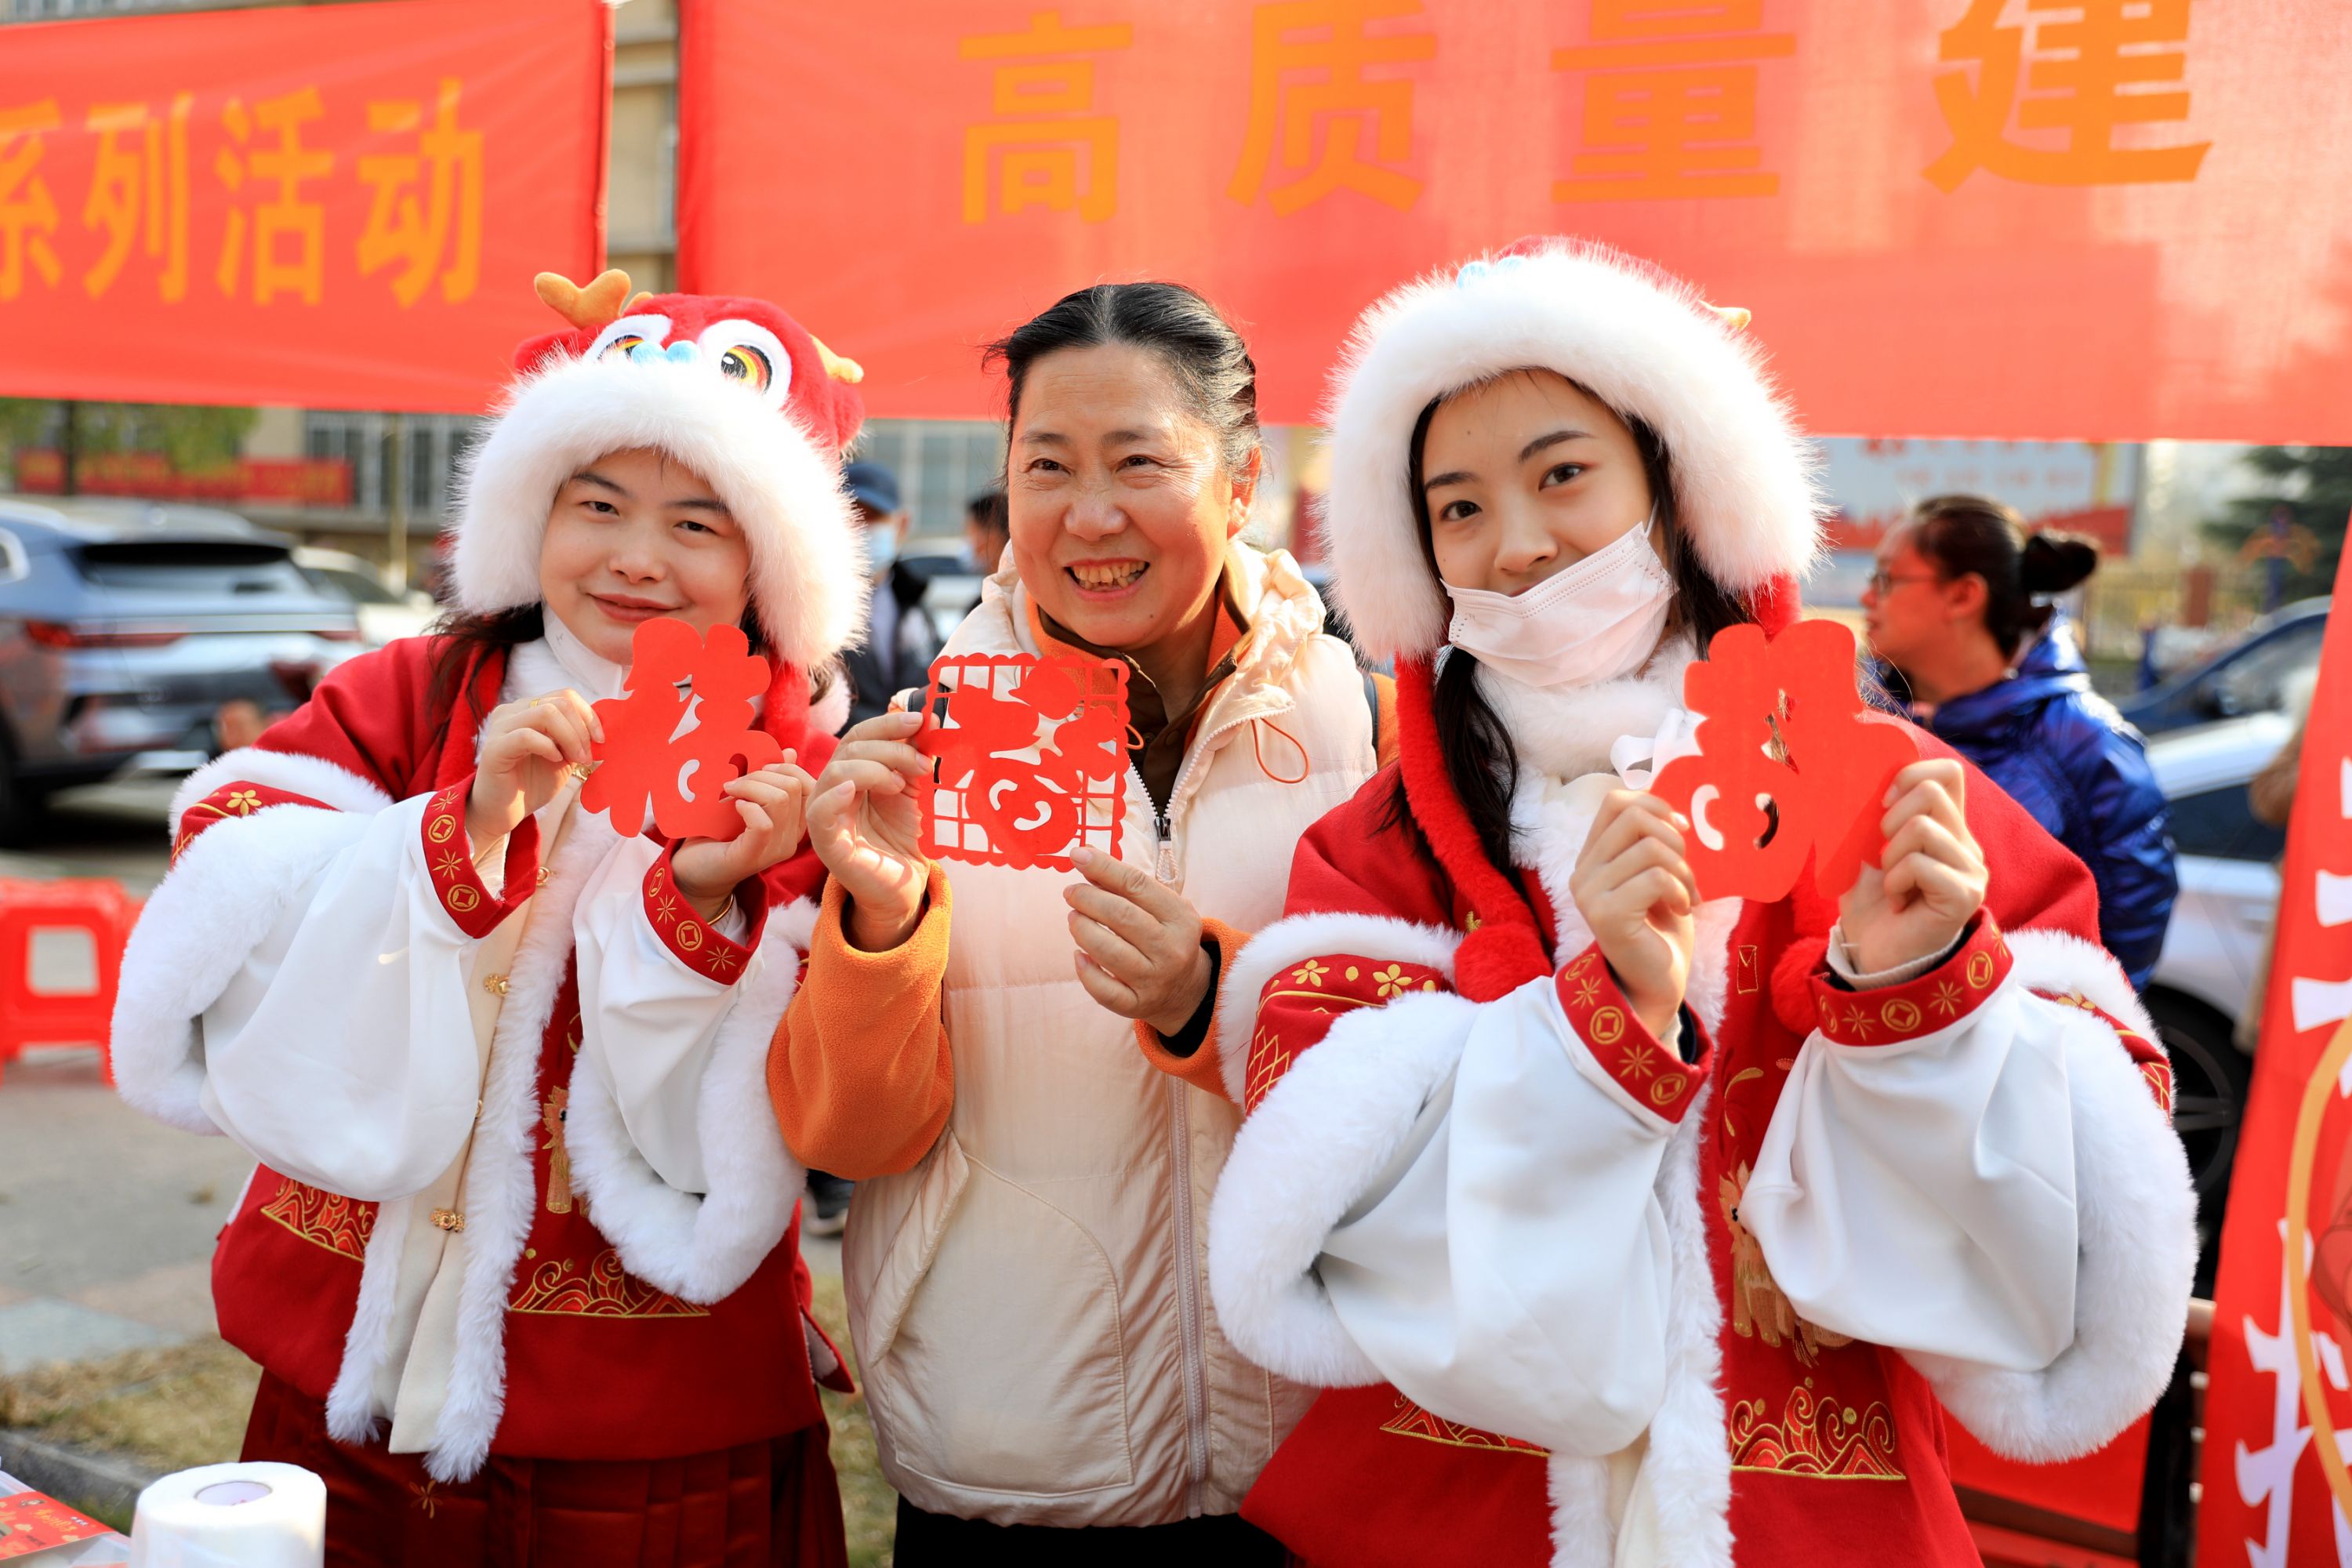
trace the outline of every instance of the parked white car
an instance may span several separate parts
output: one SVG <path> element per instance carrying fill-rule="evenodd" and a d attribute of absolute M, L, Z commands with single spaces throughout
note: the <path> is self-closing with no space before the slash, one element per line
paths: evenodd
<path fill-rule="evenodd" d="M 2252 1064 L 2232 1039 L 2238 1018 L 2263 1003 L 2257 993 L 2281 887 L 2276 863 L 2284 848 L 2284 832 L 2255 820 L 2247 797 L 2250 782 L 2292 738 L 2296 721 L 2284 712 L 2263 712 L 2161 734 L 2150 740 L 2147 755 L 2171 807 L 2179 889 L 2161 954 L 2144 998 L 2173 1063 L 2176 1079 L 2175 1126 L 2189 1154 L 2200 1197 L 2200 1223 L 2210 1243 L 2220 1220 Z"/>
<path fill-rule="evenodd" d="M 352 602 L 364 639 L 370 647 L 380 647 L 396 638 L 423 635 L 441 612 L 430 596 L 417 589 L 394 590 L 374 566 L 362 558 L 341 552 L 306 546 L 293 552 L 296 567 L 317 586 Z"/>

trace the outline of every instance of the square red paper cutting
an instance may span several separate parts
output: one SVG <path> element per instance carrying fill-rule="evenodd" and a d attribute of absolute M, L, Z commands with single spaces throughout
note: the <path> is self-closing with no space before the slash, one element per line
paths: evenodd
<path fill-rule="evenodd" d="M 924 848 L 931 857 L 976 864 L 1072 869 L 1071 851 L 1081 845 L 1117 857 L 1129 775 L 1127 664 L 1081 656 L 945 656 L 933 664 L 922 704 L 929 721 L 915 744 L 934 761 L 934 781 L 922 788 Z"/>

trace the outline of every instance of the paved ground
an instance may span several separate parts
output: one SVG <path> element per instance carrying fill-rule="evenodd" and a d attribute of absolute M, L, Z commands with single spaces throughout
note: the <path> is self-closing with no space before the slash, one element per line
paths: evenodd
<path fill-rule="evenodd" d="M 208 1269 L 215 1236 L 233 1208 L 254 1162 L 226 1139 L 191 1135 L 151 1122 L 124 1106 L 101 1079 L 95 1049 L 47 1049 L 7 1068 L 0 1081 L 0 1374 L 56 1360 L 79 1361 L 214 1331 Z M 140 897 L 149 892 L 167 867 L 163 819 L 171 787 L 165 781 L 143 781 L 62 795 L 17 847 L 0 852 L 0 878 L 114 877 Z M 37 949 L 37 975 L 45 984 L 66 985 L 87 954 Z M 811 1240 L 806 1250 L 814 1269 L 839 1274 L 839 1243 Z"/>

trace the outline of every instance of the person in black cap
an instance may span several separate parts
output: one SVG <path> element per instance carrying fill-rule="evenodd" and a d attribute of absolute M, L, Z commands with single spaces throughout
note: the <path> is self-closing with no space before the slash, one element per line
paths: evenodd
<path fill-rule="evenodd" d="M 908 524 L 895 474 L 880 464 L 860 461 L 846 465 L 843 479 L 862 522 L 872 579 L 866 639 L 842 657 L 853 688 L 850 725 L 884 713 L 897 691 L 924 684 L 931 660 L 938 655 L 941 638 L 923 605 L 926 579 L 898 557 Z"/>

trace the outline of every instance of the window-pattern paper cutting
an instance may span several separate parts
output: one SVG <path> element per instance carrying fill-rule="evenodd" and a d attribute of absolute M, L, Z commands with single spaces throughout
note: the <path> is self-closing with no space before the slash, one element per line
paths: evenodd
<path fill-rule="evenodd" d="M 1117 857 L 1128 779 L 1128 667 L 1120 661 L 1076 656 L 945 656 L 932 665 L 923 709 L 930 721 L 915 743 L 934 761 L 934 781 L 922 788 L 924 848 L 932 857 L 977 864 L 1072 869 L 1071 850 L 1081 845 Z"/>

